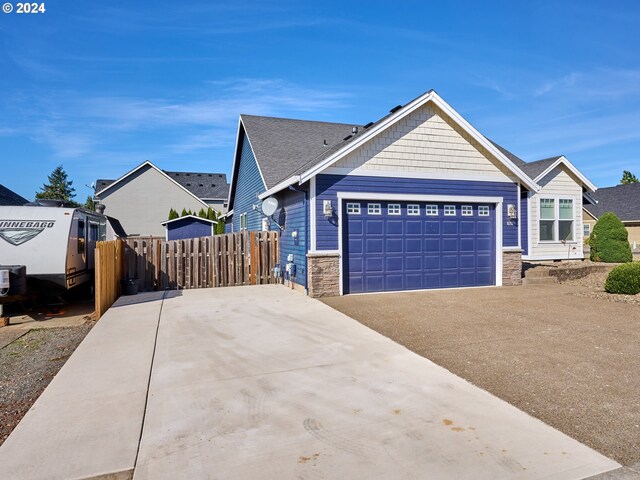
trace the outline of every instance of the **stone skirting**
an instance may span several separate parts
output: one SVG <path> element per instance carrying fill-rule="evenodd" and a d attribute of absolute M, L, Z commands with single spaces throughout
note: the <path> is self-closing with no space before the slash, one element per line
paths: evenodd
<path fill-rule="evenodd" d="M 339 281 L 339 253 L 307 253 L 308 263 L 308 295 L 315 298 L 329 296 L 337 296 L 340 294 Z"/>
<path fill-rule="evenodd" d="M 522 250 L 510 250 L 508 251 L 503 251 L 502 280 L 503 286 L 517 286 L 522 285 Z"/>

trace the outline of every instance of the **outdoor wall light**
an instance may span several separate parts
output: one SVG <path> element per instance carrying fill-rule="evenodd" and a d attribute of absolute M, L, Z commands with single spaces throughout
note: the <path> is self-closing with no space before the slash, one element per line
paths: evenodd
<path fill-rule="evenodd" d="M 329 218 L 333 216 L 333 208 L 331 202 L 331 200 L 323 200 L 323 213 L 325 217 Z"/>

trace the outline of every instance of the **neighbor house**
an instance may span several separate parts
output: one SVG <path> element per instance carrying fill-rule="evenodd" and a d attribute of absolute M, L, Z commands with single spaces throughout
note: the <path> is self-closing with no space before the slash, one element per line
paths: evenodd
<path fill-rule="evenodd" d="M 630 183 L 632 184 L 619 185 L 612 187 L 601 188 L 591 195 L 592 201 L 583 203 L 583 220 L 584 236 L 588 237 L 599 217 L 606 212 L 611 212 L 618 216 L 627 229 L 629 236 L 629 241 L 634 251 L 640 250 L 640 183 Z"/>
<path fill-rule="evenodd" d="M 225 213 L 229 186 L 224 173 L 174 172 L 161 170 L 148 160 L 140 165 L 116 180 L 97 180 L 96 185 L 95 200 L 104 207 L 105 214 L 118 219 L 127 236 L 165 236 L 165 228 L 162 224 L 168 217 L 168 213 L 172 208 L 180 212 L 184 209 L 194 212 L 211 207 L 221 213 Z"/>
<path fill-rule="evenodd" d="M 380 120 L 363 125 L 333 123 L 240 115 L 226 221 L 226 231 L 273 229 L 280 230 L 280 263 L 294 266 L 291 280 L 314 296 L 386 291 L 521 284 L 522 260 L 582 259 L 582 195 L 597 188 L 562 155 L 528 163 L 484 137 L 434 91 L 430 91 L 404 105 L 395 107 Z M 270 205 L 278 201 L 278 209 L 269 218 L 261 212 L 261 201 L 271 196 Z"/>
<path fill-rule="evenodd" d="M 162 222 L 166 230 L 165 237 L 167 241 L 204 237 L 214 235 L 217 222 L 209 219 L 199 217 L 195 215 L 186 215 L 186 216 Z"/>
<path fill-rule="evenodd" d="M 0 206 L 20 206 L 24 205 L 30 201 L 28 200 L 0 184 Z"/>

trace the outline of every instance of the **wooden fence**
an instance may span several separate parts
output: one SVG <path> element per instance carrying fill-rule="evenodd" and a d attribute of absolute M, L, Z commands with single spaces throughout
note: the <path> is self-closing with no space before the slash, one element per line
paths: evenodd
<path fill-rule="evenodd" d="M 113 241 L 97 242 L 95 252 L 95 306 L 96 318 L 99 319 L 104 313 L 115 301 L 119 297 L 121 288 L 120 281 L 123 278 L 125 271 L 124 255 L 125 249 L 124 241 L 120 240 Z"/>
<path fill-rule="evenodd" d="M 278 244 L 279 238 L 277 232 L 244 232 L 183 240 L 167 241 L 158 237 L 133 237 L 125 240 L 125 270 L 127 278 L 138 278 L 139 291 L 203 288 L 276 283 L 274 268 L 278 261 Z"/>

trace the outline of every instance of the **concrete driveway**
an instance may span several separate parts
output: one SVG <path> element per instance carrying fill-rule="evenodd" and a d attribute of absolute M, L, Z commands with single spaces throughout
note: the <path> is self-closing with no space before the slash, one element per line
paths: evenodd
<path fill-rule="evenodd" d="M 328 478 L 537 479 L 578 479 L 617 468 L 618 464 L 320 302 L 274 285 L 185 291 L 179 296 L 111 309 L 89 335 L 102 335 L 100 327 L 119 322 L 109 333 L 111 342 L 130 337 L 127 331 L 138 319 L 127 315 L 135 312 L 145 322 L 144 353 L 149 351 L 149 337 L 157 334 L 154 351 L 128 365 L 130 370 L 146 364 L 151 371 L 146 404 L 142 409 L 138 373 L 129 375 L 125 361 L 114 363 L 124 377 L 132 379 L 121 390 L 122 400 L 132 398 L 126 409 L 105 405 L 102 416 L 108 416 L 110 438 L 92 441 L 93 457 L 108 455 L 110 447 L 120 449 L 110 472 L 108 459 L 95 469 L 82 439 L 101 437 L 106 419 L 80 413 L 84 436 L 73 426 L 40 452 L 37 438 L 51 428 L 58 409 L 65 409 L 64 391 L 47 394 L 36 423 L 27 414 L 25 428 L 19 427 L 0 450 L 0 478 L 88 478 L 115 472 L 138 479 L 215 478 L 246 479 Z M 26 460 L 42 464 L 42 469 L 30 464 L 29 475 L 14 476 Z M 69 457 L 68 451 L 73 448 L 73 467 L 56 465 Z M 143 310 L 157 312 L 158 321 L 154 324 Z M 118 405 L 117 393 L 111 391 L 110 402 Z M 21 452 L 31 440 L 30 456 Z M 80 351 L 90 363 L 90 352 L 85 349 Z M 73 386 L 70 378 L 65 389 Z"/>

